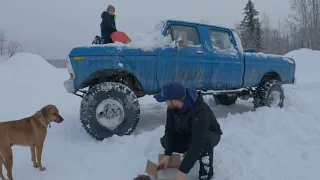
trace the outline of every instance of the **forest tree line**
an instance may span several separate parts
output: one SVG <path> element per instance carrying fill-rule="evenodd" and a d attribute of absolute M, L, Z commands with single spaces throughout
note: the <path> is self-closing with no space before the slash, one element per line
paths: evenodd
<path fill-rule="evenodd" d="M 320 0 L 291 0 L 291 5 L 287 20 L 283 22 L 279 21 L 277 27 L 270 26 L 270 21 L 266 13 L 260 14 L 255 8 L 252 0 L 248 0 L 248 1 L 244 9 L 244 16 L 243 20 L 235 25 L 235 30 L 240 36 L 244 50 L 255 50 L 260 52 L 284 55 L 290 51 L 302 48 L 308 48 L 316 50 L 320 50 Z M 0 56 L 11 56 L 21 49 L 24 43 L 17 41 L 9 40 L 5 31 L 0 28 Z"/>
<path fill-rule="evenodd" d="M 284 55 L 290 51 L 302 48 L 308 48 L 316 50 L 320 50 L 320 0 L 291 0 L 290 12 L 286 21 L 282 22 L 279 21 L 277 27 L 273 27 L 270 25 L 270 21 L 266 13 L 260 14 L 255 8 L 252 0 L 248 0 L 248 1 L 244 9 L 244 16 L 243 20 L 235 25 L 235 30 L 239 35 L 245 50 L 255 50 L 259 52 L 278 54 Z"/>

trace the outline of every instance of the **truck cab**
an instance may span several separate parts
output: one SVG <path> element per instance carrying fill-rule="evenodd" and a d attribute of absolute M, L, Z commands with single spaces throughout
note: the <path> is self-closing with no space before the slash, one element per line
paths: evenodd
<path fill-rule="evenodd" d="M 159 59 L 166 59 L 166 61 L 159 61 L 159 67 L 166 67 L 165 70 L 158 71 L 158 75 L 164 76 L 158 79 L 159 88 L 169 81 L 181 82 L 183 85 L 201 90 L 211 90 L 234 89 L 240 88 L 242 85 L 242 76 L 244 73 L 244 69 L 243 56 L 238 47 L 231 29 L 204 24 L 180 21 L 168 20 L 163 29 L 163 35 L 171 37 L 172 41 L 175 42 L 174 47 L 166 51 L 159 51 Z"/>

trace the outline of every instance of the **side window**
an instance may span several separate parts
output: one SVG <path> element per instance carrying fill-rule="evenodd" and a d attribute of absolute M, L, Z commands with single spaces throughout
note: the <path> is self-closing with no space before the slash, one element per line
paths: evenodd
<path fill-rule="evenodd" d="M 179 46 L 182 47 L 193 45 L 200 45 L 200 40 L 198 32 L 196 28 L 195 27 L 178 25 L 171 25 L 166 35 L 171 34 L 173 40 L 180 41 Z"/>
<path fill-rule="evenodd" d="M 229 49 L 235 49 L 233 44 L 232 43 L 231 38 L 228 32 L 224 31 L 214 30 L 209 30 L 213 48 L 216 49 L 220 49 L 224 50 Z"/>

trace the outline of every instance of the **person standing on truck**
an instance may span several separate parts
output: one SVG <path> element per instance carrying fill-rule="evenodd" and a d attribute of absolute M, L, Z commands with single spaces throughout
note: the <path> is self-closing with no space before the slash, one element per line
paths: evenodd
<path fill-rule="evenodd" d="M 102 20 L 100 24 L 101 30 L 101 40 L 102 44 L 114 43 L 113 42 L 111 38 L 111 35 L 112 33 L 117 31 L 115 21 L 115 10 L 114 6 L 110 5 L 108 5 L 107 10 L 102 12 L 101 16 Z"/>
<path fill-rule="evenodd" d="M 165 151 L 165 156 L 159 161 L 158 168 L 161 169 L 166 168 L 169 162 L 171 154 L 174 152 L 179 153 L 186 153 L 180 165 L 176 180 L 184 180 L 186 175 L 193 167 L 196 161 L 199 160 L 200 165 L 199 176 L 199 180 L 209 180 L 214 176 L 213 167 L 213 148 L 217 146 L 223 133 L 217 120 L 213 112 L 207 104 L 203 100 L 201 93 L 193 89 L 184 87 L 178 83 L 169 83 L 163 87 L 161 92 L 155 95 L 154 98 L 159 102 L 166 102 L 167 106 L 167 116 L 165 128 L 165 135 L 159 140 Z"/>

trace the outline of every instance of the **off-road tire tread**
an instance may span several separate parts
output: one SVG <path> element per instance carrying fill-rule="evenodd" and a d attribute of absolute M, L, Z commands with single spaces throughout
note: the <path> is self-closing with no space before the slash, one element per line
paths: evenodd
<path fill-rule="evenodd" d="M 135 94 L 131 89 L 124 85 L 119 83 L 113 82 L 105 82 L 92 86 L 84 96 L 81 102 L 80 109 L 80 118 L 82 125 L 88 134 L 92 136 L 95 140 L 101 141 L 106 138 L 108 138 L 109 137 L 104 137 L 95 132 L 90 128 L 90 124 L 93 116 L 95 112 L 94 106 L 96 106 L 97 100 L 94 98 L 97 93 L 106 92 L 113 90 L 124 93 L 128 101 L 130 100 L 132 106 L 126 106 L 127 108 L 131 108 L 134 114 L 133 120 L 131 121 L 134 121 L 132 126 L 127 132 L 118 134 L 120 136 L 125 135 L 129 135 L 135 130 L 139 123 L 140 117 L 140 107 L 137 96 Z M 110 136 L 112 136 L 111 133 Z"/>

